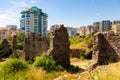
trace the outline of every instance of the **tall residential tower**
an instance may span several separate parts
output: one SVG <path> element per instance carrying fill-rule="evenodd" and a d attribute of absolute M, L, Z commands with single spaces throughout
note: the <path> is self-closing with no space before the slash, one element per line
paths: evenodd
<path fill-rule="evenodd" d="M 20 26 L 21 30 L 24 30 L 25 31 L 25 35 L 27 35 L 32 32 L 39 33 L 43 36 L 45 36 L 47 33 L 47 17 L 48 17 L 46 13 L 42 12 L 42 9 L 40 9 L 35 6 L 34 6 L 30 8 L 28 8 L 26 9 L 21 12 L 22 16 L 21 14 Z"/>
<path fill-rule="evenodd" d="M 100 30 L 101 32 L 108 31 L 111 29 L 111 21 L 109 20 L 103 20 L 100 24 Z"/>

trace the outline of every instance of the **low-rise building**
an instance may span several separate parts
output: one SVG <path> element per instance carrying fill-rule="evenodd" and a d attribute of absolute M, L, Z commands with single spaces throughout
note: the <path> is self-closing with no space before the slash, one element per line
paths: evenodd
<path fill-rule="evenodd" d="M 113 24 L 112 27 L 112 31 L 116 34 L 120 34 L 120 24 Z"/>
<path fill-rule="evenodd" d="M 10 30 L 6 29 L 8 28 L 0 27 L 0 40 L 7 38 L 11 33 Z"/>
<path fill-rule="evenodd" d="M 6 25 L 6 29 L 10 30 L 11 34 L 12 35 L 16 34 L 18 32 L 17 25 Z"/>
<path fill-rule="evenodd" d="M 81 26 L 81 27 L 77 29 L 77 34 L 80 36 L 92 34 L 94 31 L 94 26 L 90 25 L 86 26 Z"/>
<path fill-rule="evenodd" d="M 10 36 L 14 35 L 18 32 L 17 27 L 16 25 L 6 25 L 6 27 L 0 27 L 0 40 L 7 38 L 9 36 Z"/>
<path fill-rule="evenodd" d="M 18 31 L 17 30 L 17 25 L 6 25 L 6 28 L 14 32 Z"/>
<path fill-rule="evenodd" d="M 69 37 L 75 37 L 77 34 L 76 28 L 70 27 L 66 27 Z M 56 25 L 52 25 L 50 28 L 50 32 L 52 32 L 57 28 L 59 28 L 59 25 L 55 24 Z"/>
<path fill-rule="evenodd" d="M 103 20 L 100 24 L 100 30 L 101 32 L 108 31 L 111 29 L 111 24 L 110 20 Z"/>
<path fill-rule="evenodd" d="M 67 30 L 69 37 L 75 37 L 77 34 L 77 32 L 75 28 L 70 27 L 66 27 L 67 29 Z"/>

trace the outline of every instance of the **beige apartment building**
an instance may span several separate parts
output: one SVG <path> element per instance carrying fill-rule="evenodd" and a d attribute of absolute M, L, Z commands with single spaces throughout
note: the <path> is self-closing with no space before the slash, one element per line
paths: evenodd
<path fill-rule="evenodd" d="M 112 27 L 112 31 L 116 34 L 120 34 L 120 24 L 113 24 Z"/>
<path fill-rule="evenodd" d="M 15 25 L 8 25 L 5 27 L 0 27 L 0 40 L 4 39 L 11 35 L 11 36 L 17 33 L 18 29 L 17 31 L 17 26 Z"/>
<path fill-rule="evenodd" d="M 81 27 L 77 29 L 77 34 L 79 34 L 79 36 L 88 35 L 94 32 L 94 26 L 90 25 L 86 26 L 81 26 Z"/>
<path fill-rule="evenodd" d="M 7 38 L 11 33 L 9 32 L 11 31 L 3 27 L 0 27 L 0 40 Z"/>

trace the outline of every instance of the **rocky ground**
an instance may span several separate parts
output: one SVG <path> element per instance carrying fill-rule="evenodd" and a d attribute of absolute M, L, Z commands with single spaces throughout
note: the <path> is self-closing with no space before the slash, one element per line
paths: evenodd
<path fill-rule="evenodd" d="M 77 58 L 72 58 L 71 60 L 70 58 L 71 65 L 78 66 L 80 68 L 86 69 L 88 67 L 90 60 L 81 60 Z"/>

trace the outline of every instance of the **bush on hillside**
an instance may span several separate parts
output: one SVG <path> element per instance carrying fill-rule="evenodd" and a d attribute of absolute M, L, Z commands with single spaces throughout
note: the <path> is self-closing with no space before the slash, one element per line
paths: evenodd
<path fill-rule="evenodd" d="M 28 65 L 27 64 L 24 60 L 15 58 L 13 58 L 9 59 L 6 63 L 5 62 L 1 69 L 5 74 L 12 74 L 16 73 L 20 71 L 24 71 L 28 69 Z"/>
<path fill-rule="evenodd" d="M 40 55 L 42 56 L 36 58 L 35 62 L 32 64 L 36 67 L 41 67 L 45 70 L 49 72 L 57 70 L 63 70 L 63 67 L 59 65 L 57 65 L 55 61 L 51 56 L 44 54 Z"/>

